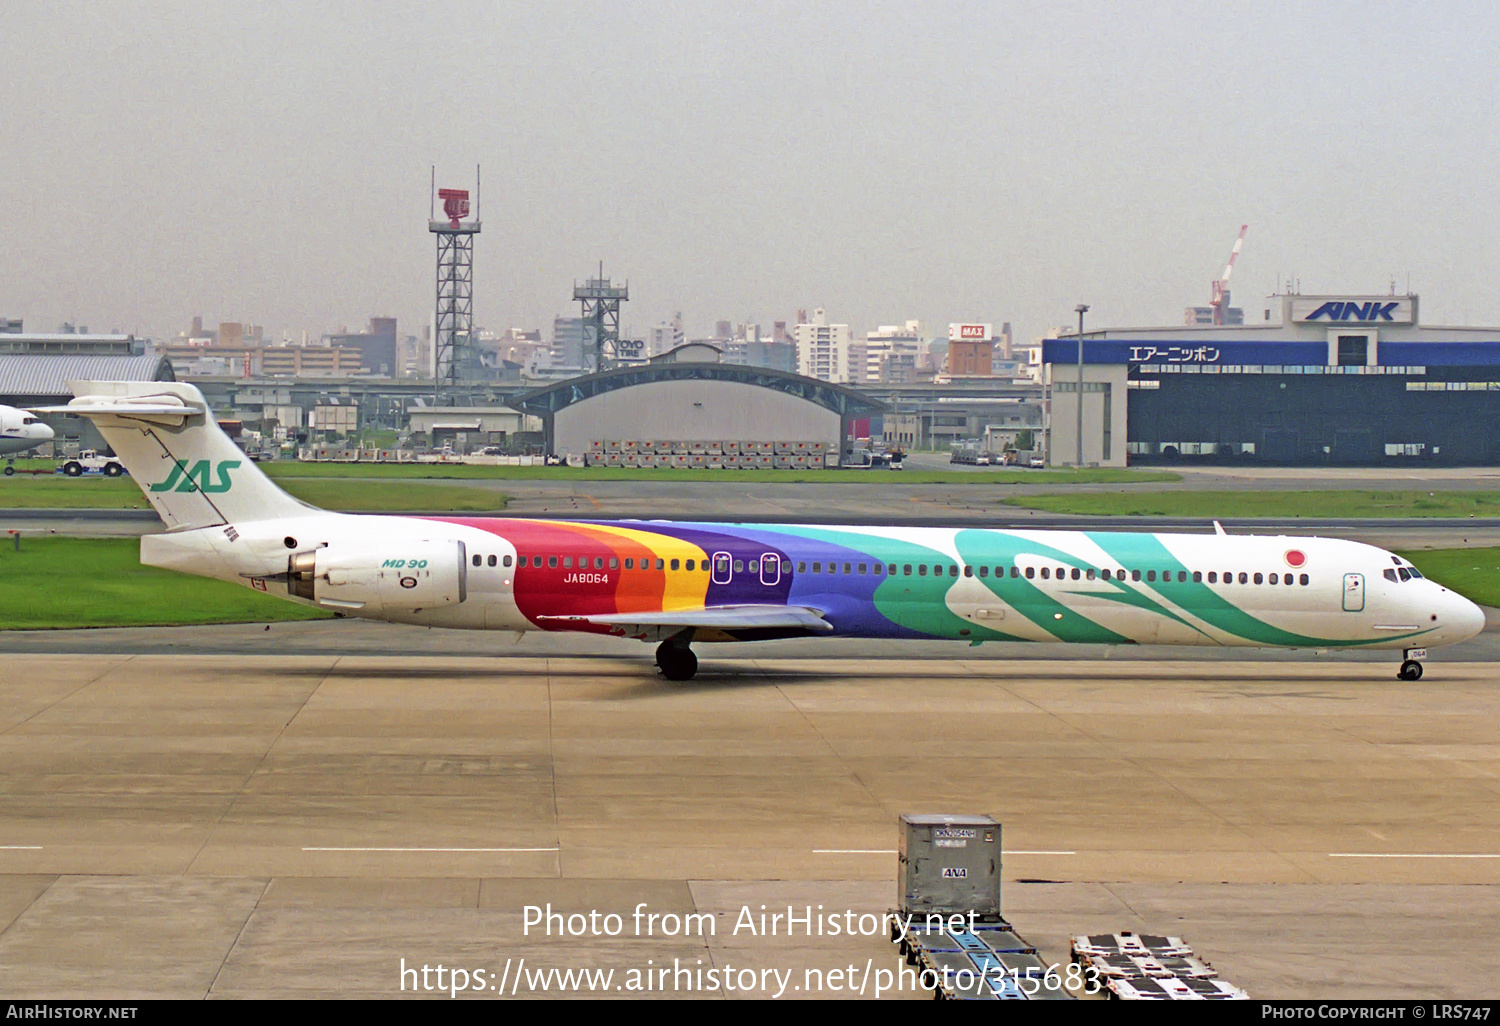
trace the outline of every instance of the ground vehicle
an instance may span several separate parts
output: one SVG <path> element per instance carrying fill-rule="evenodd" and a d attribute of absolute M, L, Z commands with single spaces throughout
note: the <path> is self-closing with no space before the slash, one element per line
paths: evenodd
<path fill-rule="evenodd" d="M 1046 462 L 1044 458 L 1039 456 L 1031 456 L 1028 462 L 1028 467 L 1034 469 L 1044 469 L 1046 465 Z"/>
<path fill-rule="evenodd" d="M 59 468 L 59 472 L 71 477 L 78 477 L 90 472 L 101 473 L 106 476 L 115 477 L 122 475 L 125 471 L 124 465 L 112 455 L 108 456 L 101 455 L 94 450 L 83 450 L 75 457 L 65 460 Z"/>

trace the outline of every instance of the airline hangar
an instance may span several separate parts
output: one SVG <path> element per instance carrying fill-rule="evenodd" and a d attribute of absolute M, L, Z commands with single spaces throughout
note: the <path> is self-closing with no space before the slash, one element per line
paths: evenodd
<path fill-rule="evenodd" d="M 1106 466 L 1180 462 L 1258 463 L 1268 465 L 1500 465 L 1500 328 L 1426 327 L 1418 321 L 1418 295 L 1393 296 L 1279 296 L 1281 323 L 1271 322 L 1275 306 L 1268 306 L 1265 324 L 1085 331 L 1082 356 L 1082 463 Z M 1077 335 L 1045 340 L 1041 355 L 1052 412 L 1049 463 L 1059 466 L 1079 463 L 1079 352 Z"/>

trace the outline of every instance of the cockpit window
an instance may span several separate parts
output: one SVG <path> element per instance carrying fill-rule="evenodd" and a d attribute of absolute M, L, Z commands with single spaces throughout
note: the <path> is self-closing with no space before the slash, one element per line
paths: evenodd
<path fill-rule="evenodd" d="M 1383 571 L 1383 576 L 1388 580 L 1392 582 L 1398 582 L 1399 579 L 1395 570 L 1390 568 L 1388 568 Z"/>
<path fill-rule="evenodd" d="M 1411 577 L 1415 579 L 1422 579 L 1423 575 L 1414 567 L 1407 568 L 1407 569 Z"/>
<path fill-rule="evenodd" d="M 1412 573 L 1408 568 L 1402 567 L 1397 569 L 1401 580 L 1406 581 L 1412 579 Z"/>

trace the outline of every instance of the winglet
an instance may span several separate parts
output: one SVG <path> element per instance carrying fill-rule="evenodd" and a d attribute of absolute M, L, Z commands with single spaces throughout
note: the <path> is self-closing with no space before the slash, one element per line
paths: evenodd
<path fill-rule="evenodd" d="M 1217 536 L 1227 536 L 1227 533 L 1218 520 L 1212 521 Z"/>

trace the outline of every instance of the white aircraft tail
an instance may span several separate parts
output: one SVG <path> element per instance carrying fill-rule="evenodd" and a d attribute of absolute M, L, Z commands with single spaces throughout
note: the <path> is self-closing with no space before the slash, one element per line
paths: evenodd
<path fill-rule="evenodd" d="M 90 418 L 172 532 L 307 514 L 315 509 L 293 498 L 272 483 L 219 426 L 200 391 L 191 384 L 175 382 L 113 382 L 69 381 L 76 397 L 68 406 L 49 409 Z"/>

